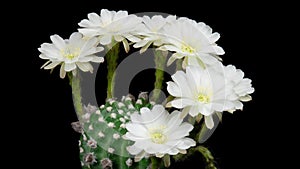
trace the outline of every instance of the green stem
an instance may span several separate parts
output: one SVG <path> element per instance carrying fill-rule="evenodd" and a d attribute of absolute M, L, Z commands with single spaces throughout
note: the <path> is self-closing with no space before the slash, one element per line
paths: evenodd
<path fill-rule="evenodd" d="M 162 85 L 164 78 L 164 71 L 167 58 L 166 53 L 163 51 L 156 50 L 155 49 L 154 54 L 155 59 L 154 59 L 156 67 L 155 78 L 154 89 L 155 89 L 151 98 L 152 99 L 150 100 L 155 102 L 159 99 L 162 87 Z"/>
<path fill-rule="evenodd" d="M 151 169 L 158 169 L 159 167 L 159 161 L 156 157 L 152 156 L 154 157 L 150 157 L 151 161 Z"/>
<path fill-rule="evenodd" d="M 186 160 L 196 152 L 200 152 L 204 158 L 204 160 L 206 164 L 205 169 L 217 169 L 217 166 L 216 168 L 214 158 L 211 153 L 206 147 L 202 146 L 198 146 L 194 148 L 190 148 L 187 154 L 180 154 L 173 156 L 173 158 L 176 162 L 178 161 L 179 163 L 179 161 L 181 162 Z"/>
<path fill-rule="evenodd" d="M 108 69 L 107 78 L 107 98 L 113 98 L 114 96 L 115 77 L 116 75 L 117 62 L 119 55 L 119 43 L 114 43 L 113 42 L 114 46 L 106 48 L 107 52 L 105 58 L 106 56 L 107 66 L 107 71 Z"/>
<path fill-rule="evenodd" d="M 214 157 L 213 157 L 211 153 L 206 147 L 202 146 L 198 146 L 197 148 L 196 146 L 197 151 L 201 153 L 202 154 L 204 158 L 206 163 L 206 167 L 204 168 L 209 169 L 217 169 L 215 165 Z"/>
<path fill-rule="evenodd" d="M 80 77 L 78 73 L 74 76 L 71 71 L 70 73 L 69 71 L 68 75 L 70 82 L 70 83 L 72 90 L 72 94 L 74 107 L 77 114 L 79 121 L 82 118 L 83 114 L 83 108 L 81 92 L 80 81 Z"/>

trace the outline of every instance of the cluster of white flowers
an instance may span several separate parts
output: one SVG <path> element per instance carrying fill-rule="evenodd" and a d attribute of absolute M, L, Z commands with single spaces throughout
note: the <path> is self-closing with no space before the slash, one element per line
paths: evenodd
<path fill-rule="evenodd" d="M 84 72 L 88 71 L 92 72 L 93 68 L 90 62 L 102 63 L 105 60 L 101 57 L 95 55 L 104 49 L 103 46 L 110 46 L 119 42 L 123 44 L 126 52 L 128 52 L 130 44 L 135 48 L 140 48 L 141 53 L 147 50 L 151 44 L 156 50 L 168 51 L 172 53 L 166 65 L 170 65 L 176 60 L 182 60 L 182 70 L 179 70 L 171 76 L 173 81 L 167 82 L 167 91 L 175 98 L 166 104 L 166 107 L 173 107 L 178 109 L 169 114 L 162 105 L 155 105 L 152 110 L 143 107 L 140 112 L 131 115 L 131 121 L 126 124 L 127 133 L 124 138 L 134 141 L 134 144 L 128 148 L 128 152 L 136 157 L 135 159 L 138 160 L 146 156 L 154 155 L 157 157 L 162 157 L 166 154 L 173 155 L 180 153 L 186 153 L 186 150 L 197 144 L 193 139 L 187 137 L 193 129 L 193 125 L 182 121 L 188 114 L 192 117 L 203 117 L 206 126 L 210 129 L 214 128 L 213 114 L 226 111 L 231 112 L 244 109 L 242 102 L 251 100 L 250 94 L 254 92 L 250 79 L 244 78 L 244 74 L 240 69 L 236 69 L 233 65 L 224 66 L 219 55 L 223 55 L 225 51 L 215 43 L 220 37 L 220 33 L 213 33 L 211 28 L 202 22 L 197 22 L 188 18 L 172 16 L 172 15 L 165 17 L 159 15 L 139 17 L 135 15 L 129 14 L 125 11 L 110 11 L 102 8 L 100 15 L 93 13 L 88 14 L 88 19 L 85 19 L 80 22 L 78 32 L 71 34 L 70 39 L 64 40 L 56 34 L 50 37 L 53 44 L 45 43 L 38 49 L 41 53 L 40 58 L 50 60 L 42 67 L 45 69 L 52 69 L 58 65 L 61 65 L 60 72 L 60 77 L 64 79 L 66 72 L 71 72 L 76 73 L 77 67 Z M 115 118 L 114 114 L 111 118 Z"/>

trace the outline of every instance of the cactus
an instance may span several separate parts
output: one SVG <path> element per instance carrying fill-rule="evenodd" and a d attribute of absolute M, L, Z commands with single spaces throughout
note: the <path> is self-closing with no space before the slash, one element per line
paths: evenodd
<path fill-rule="evenodd" d="M 81 138 L 79 143 L 80 149 L 80 156 L 82 167 L 84 169 L 107 169 L 111 168 L 118 169 L 145 169 L 149 164 L 150 159 L 144 159 L 138 162 L 133 162 L 133 160 L 126 150 L 127 146 L 134 144 L 130 140 L 125 140 L 121 137 L 127 132 L 124 124 L 128 122 L 131 114 L 140 110 L 140 108 L 145 107 L 151 108 L 152 106 L 143 92 L 136 101 L 130 96 L 123 97 L 120 102 L 113 99 L 108 99 L 105 104 L 100 106 L 100 108 L 96 109 L 92 106 L 85 107 L 85 113 L 82 118 L 81 125 L 83 128 Z"/>

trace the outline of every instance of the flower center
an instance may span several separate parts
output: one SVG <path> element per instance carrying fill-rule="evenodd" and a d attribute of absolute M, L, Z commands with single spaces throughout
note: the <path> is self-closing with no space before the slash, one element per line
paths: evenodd
<path fill-rule="evenodd" d="M 65 49 L 61 50 L 61 54 L 63 57 L 68 59 L 71 60 L 79 56 L 80 52 L 80 48 L 71 46 L 67 46 Z"/>
<path fill-rule="evenodd" d="M 196 50 L 191 47 L 187 45 L 182 45 L 181 50 L 184 52 L 190 53 L 194 53 L 195 51 Z"/>
<path fill-rule="evenodd" d="M 201 93 L 198 95 L 198 101 L 204 103 L 209 103 L 210 102 L 210 98 L 207 94 Z"/>
<path fill-rule="evenodd" d="M 167 138 L 166 137 L 163 133 L 159 132 L 153 132 L 155 133 L 151 133 L 151 139 L 154 143 L 158 144 L 162 144 L 166 142 Z"/>

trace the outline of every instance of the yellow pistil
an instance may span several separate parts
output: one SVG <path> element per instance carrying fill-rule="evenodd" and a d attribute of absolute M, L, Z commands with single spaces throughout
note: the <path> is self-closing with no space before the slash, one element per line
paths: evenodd
<path fill-rule="evenodd" d="M 210 101 L 210 97 L 207 95 L 203 93 L 200 93 L 198 96 L 198 101 L 204 103 L 209 103 Z"/>
<path fill-rule="evenodd" d="M 71 46 L 67 46 L 65 49 L 61 50 L 61 55 L 66 58 L 70 60 L 71 60 L 79 56 L 80 52 L 80 48 Z"/>
<path fill-rule="evenodd" d="M 182 45 L 181 50 L 184 52 L 190 53 L 194 53 L 195 51 L 196 50 L 191 47 L 187 45 Z"/>
<path fill-rule="evenodd" d="M 159 132 L 154 132 L 156 133 L 151 133 L 151 139 L 154 143 L 158 144 L 162 144 L 166 142 L 167 138 L 166 137 L 163 133 Z"/>
<path fill-rule="evenodd" d="M 163 132 L 165 128 L 166 130 L 166 126 L 160 125 L 162 126 L 156 126 L 158 127 L 151 128 L 149 132 L 150 132 L 150 136 L 152 141 L 153 142 L 157 144 L 163 144 L 167 141 L 167 137 Z"/>

